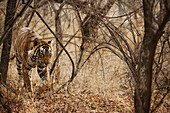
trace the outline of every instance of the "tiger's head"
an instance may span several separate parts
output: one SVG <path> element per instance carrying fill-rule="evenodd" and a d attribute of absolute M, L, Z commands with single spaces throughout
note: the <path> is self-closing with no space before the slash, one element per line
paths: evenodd
<path fill-rule="evenodd" d="M 46 67 L 48 67 L 46 66 L 50 63 L 52 54 L 52 48 L 53 40 L 46 42 L 40 39 L 36 38 L 35 40 L 34 38 L 33 44 L 33 48 L 30 50 L 28 52 L 29 57 L 33 60 L 31 61 L 35 61 L 38 67 L 43 67 L 41 68 Z"/>

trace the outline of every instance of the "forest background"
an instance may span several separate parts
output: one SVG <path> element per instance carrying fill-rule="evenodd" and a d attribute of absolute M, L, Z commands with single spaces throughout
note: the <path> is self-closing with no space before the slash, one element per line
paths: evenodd
<path fill-rule="evenodd" d="M 169 52 L 170 45 L 169 41 L 170 29 L 170 4 L 169 0 L 0 0 L 0 57 L 0 81 L 1 86 L 0 91 L 0 97 L 1 111 L 6 112 L 132 112 L 141 113 L 158 112 L 167 113 L 170 109 L 169 96 L 169 86 L 170 82 L 169 69 Z M 18 80 L 19 78 L 17 73 L 14 55 L 13 45 L 22 27 L 29 27 L 40 34 L 44 40 L 54 40 L 52 61 L 49 67 L 49 74 L 51 87 L 39 97 L 31 96 L 23 89 L 18 89 Z M 33 92 L 41 81 L 35 69 L 30 72 L 32 83 Z"/>

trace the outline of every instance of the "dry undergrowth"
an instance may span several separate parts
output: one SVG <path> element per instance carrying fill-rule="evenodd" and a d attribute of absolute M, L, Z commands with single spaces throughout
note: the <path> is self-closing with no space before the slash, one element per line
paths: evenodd
<path fill-rule="evenodd" d="M 45 112 L 103 112 L 133 112 L 134 110 L 133 106 L 132 93 L 125 80 L 126 74 L 124 74 L 127 70 L 126 66 L 117 58 L 111 54 L 106 54 L 102 53 L 102 59 L 98 58 L 98 54 L 96 54 L 92 57 L 89 60 L 83 67 L 78 74 L 74 80 L 69 86 L 64 88 L 57 94 L 53 94 L 59 87 L 69 79 L 71 71 L 71 66 L 70 62 L 65 54 L 62 55 L 60 59 L 60 77 L 59 84 L 53 84 L 53 88 L 49 91 L 44 92 L 39 98 L 35 98 L 35 96 L 30 94 L 26 93 L 24 89 L 20 89 L 18 90 L 20 93 L 16 95 L 12 95 L 11 91 L 9 89 L 8 94 L 11 98 L 9 100 L 10 106 L 14 112 L 32 113 Z M 18 77 L 16 68 L 15 64 L 15 60 L 11 62 L 9 68 L 8 84 L 15 89 L 19 88 L 18 87 Z M 31 70 L 32 84 L 40 83 L 40 79 L 37 74 L 36 69 Z M 102 62 L 106 62 L 103 65 Z M 122 88 L 123 85 L 126 88 Z M 68 87 L 69 93 L 67 90 Z"/>
<path fill-rule="evenodd" d="M 32 113 L 47 112 L 51 113 L 62 112 L 78 112 L 80 113 L 85 112 L 89 113 L 102 112 L 126 112 L 130 113 L 134 112 L 133 87 L 132 82 L 133 82 L 127 68 L 125 64 L 112 54 L 105 52 L 100 51 L 102 57 L 98 58 L 98 54 L 94 54 L 79 72 L 75 79 L 69 86 L 61 90 L 58 94 L 54 94 L 55 91 L 70 78 L 71 68 L 71 64 L 66 55 L 62 54 L 60 58 L 60 79 L 58 84 L 56 83 L 53 84 L 53 89 L 46 91 L 38 97 L 33 94 L 29 94 L 23 89 L 18 89 L 17 91 L 18 85 L 18 77 L 15 62 L 15 60 L 11 61 L 9 68 L 10 68 L 8 78 L 7 84 L 12 88 L 20 93 L 14 94 L 9 88 L 8 95 L 9 99 L 8 102 L 13 112 L 28 113 Z M 37 74 L 36 69 L 33 69 L 30 74 L 31 74 L 32 78 L 33 90 L 36 84 L 37 86 L 41 81 Z M 168 102 L 165 102 L 156 112 L 168 113 Z M 4 109 L 1 107 L 0 109 L 5 113 Z M 53 76 L 56 74 L 54 70 Z M 74 53 L 73 51 L 69 53 Z M 75 59 L 75 56 L 73 55 Z"/>

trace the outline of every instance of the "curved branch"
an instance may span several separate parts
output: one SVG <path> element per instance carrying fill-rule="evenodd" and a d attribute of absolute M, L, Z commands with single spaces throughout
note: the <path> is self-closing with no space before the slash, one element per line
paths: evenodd
<path fill-rule="evenodd" d="M 74 71 L 75 65 L 74 67 L 74 62 L 70 55 L 63 45 L 57 37 L 56 35 L 51 29 L 45 21 L 37 11 L 35 11 L 38 17 L 39 17 L 49 30 L 54 36 L 56 39 L 56 40 L 66 53 L 70 60 L 72 64 L 72 77 L 74 75 Z"/>

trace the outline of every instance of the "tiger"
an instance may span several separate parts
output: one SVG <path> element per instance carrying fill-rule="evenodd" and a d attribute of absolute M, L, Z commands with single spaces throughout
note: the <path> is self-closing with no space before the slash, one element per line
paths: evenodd
<path fill-rule="evenodd" d="M 41 36 L 36 32 L 27 27 L 21 29 L 21 33 L 17 36 L 16 41 L 15 39 L 14 49 L 16 60 L 16 64 L 18 72 L 18 73 L 23 80 L 25 89 L 29 92 L 32 92 L 31 87 L 31 83 L 30 79 L 31 77 L 29 74 L 30 70 L 33 68 L 37 67 L 37 71 L 42 81 L 40 85 L 39 86 L 39 92 L 44 86 L 48 82 L 48 78 L 47 65 L 50 64 L 52 55 L 52 46 L 53 40 L 51 40 L 47 42 L 42 40 Z"/>

